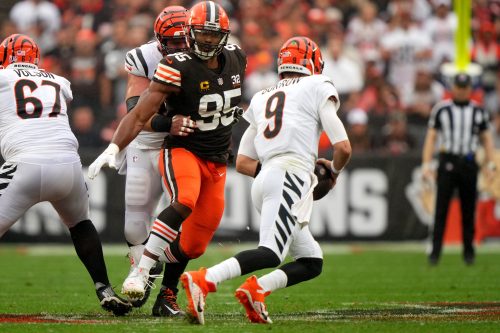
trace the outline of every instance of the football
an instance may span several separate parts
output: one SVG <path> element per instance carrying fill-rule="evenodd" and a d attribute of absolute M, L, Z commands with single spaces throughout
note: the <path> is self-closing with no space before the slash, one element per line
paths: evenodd
<path fill-rule="evenodd" d="M 313 201 L 319 200 L 325 196 L 331 189 L 333 185 L 333 179 L 331 175 L 331 171 L 326 167 L 322 164 L 316 164 L 314 172 L 318 179 L 318 183 L 313 191 Z"/>

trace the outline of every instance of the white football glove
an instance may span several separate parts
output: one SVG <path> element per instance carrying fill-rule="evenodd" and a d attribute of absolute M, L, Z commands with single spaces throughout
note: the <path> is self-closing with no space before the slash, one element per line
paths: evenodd
<path fill-rule="evenodd" d="M 107 165 L 111 168 L 117 169 L 116 159 L 116 155 L 118 154 L 120 150 L 118 146 L 111 142 L 104 152 L 100 154 L 97 158 L 89 167 L 88 171 L 88 175 L 89 179 L 94 179 L 100 171 L 102 167 Z"/>

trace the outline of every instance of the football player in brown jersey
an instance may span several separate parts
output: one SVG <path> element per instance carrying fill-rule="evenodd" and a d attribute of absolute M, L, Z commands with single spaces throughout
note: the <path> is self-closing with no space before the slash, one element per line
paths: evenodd
<path fill-rule="evenodd" d="M 166 137 L 159 161 L 164 186 L 171 198 L 171 204 L 159 214 L 153 225 L 149 240 L 137 268 L 132 271 L 123 283 L 122 292 L 132 300 L 143 297 L 151 268 L 158 260 L 185 263 L 202 255 L 213 236 L 221 220 L 224 207 L 224 189 L 231 134 L 236 108 L 241 99 L 241 89 L 246 67 L 246 55 L 237 45 L 227 45 L 229 33 L 229 19 L 223 8 L 212 1 L 203 1 L 191 7 L 187 30 L 190 52 L 169 55 L 159 63 L 150 86 L 141 96 L 136 106 L 122 120 L 109 146 L 88 169 L 90 178 L 94 177 L 105 164 L 114 167 L 116 154 L 135 138 L 142 129 L 161 131 L 170 126 L 169 117 L 181 115 L 190 117 L 180 129 L 178 135 Z M 165 117 L 156 113 L 164 102 L 168 112 Z"/>
<path fill-rule="evenodd" d="M 156 215 L 156 208 L 160 202 L 162 210 L 168 201 L 161 198 L 163 193 L 161 175 L 158 169 L 158 160 L 166 132 L 159 132 L 141 131 L 137 137 L 120 153 L 124 155 L 124 165 L 120 167 L 120 173 L 126 172 L 125 189 L 125 214 L 124 235 L 128 245 L 131 270 L 137 266 L 142 255 Z M 125 57 L 125 69 L 127 73 L 127 83 L 125 99 L 128 111 L 132 110 L 136 105 L 142 92 L 147 89 L 154 75 L 155 70 L 159 62 L 167 55 L 189 50 L 186 35 L 186 27 L 190 12 L 182 6 L 167 6 L 158 14 L 153 26 L 155 39 L 128 51 Z M 182 313 L 177 303 L 179 272 L 184 271 L 185 265 L 181 263 L 169 263 L 165 269 L 161 286 L 152 310 L 153 316 L 180 316 Z M 184 120 L 190 118 L 180 115 L 176 115 L 171 118 L 171 125 L 168 131 L 173 135 L 178 134 Z M 154 276 L 161 273 L 164 265 L 160 261 L 151 269 L 149 280 L 152 284 L 155 280 Z M 145 296 L 141 299 L 131 302 L 134 307 L 140 307 L 146 303 L 151 292 L 149 284 L 145 291 Z M 158 112 L 162 113 L 166 111 L 163 105 Z"/>

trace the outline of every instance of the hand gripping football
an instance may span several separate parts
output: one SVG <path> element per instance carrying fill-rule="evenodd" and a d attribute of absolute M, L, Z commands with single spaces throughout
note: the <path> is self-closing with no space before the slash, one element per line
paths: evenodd
<path fill-rule="evenodd" d="M 333 185 L 333 180 L 332 175 L 330 170 L 322 164 L 316 164 L 314 172 L 318 179 L 318 183 L 313 191 L 313 201 L 319 200 L 325 196 L 331 189 Z"/>

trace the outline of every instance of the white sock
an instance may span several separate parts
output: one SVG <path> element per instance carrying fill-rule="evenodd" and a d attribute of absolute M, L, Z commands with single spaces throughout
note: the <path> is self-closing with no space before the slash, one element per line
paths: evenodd
<path fill-rule="evenodd" d="M 232 257 L 218 264 L 207 269 L 206 280 L 213 283 L 217 285 L 222 282 L 236 277 L 241 276 L 241 268 L 236 258 Z"/>
<path fill-rule="evenodd" d="M 153 224 L 151 232 L 147 243 L 145 247 L 147 251 L 156 256 L 160 257 L 165 250 L 176 238 L 178 234 L 178 231 L 173 229 L 165 223 L 158 219 L 156 219 Z"/>
<path fill-rule="evenodd" d="M 144 255 L 142 255 L 140 261 L 138 265 L 138 267 L 149 273 L 150 269 L 156 264 L 157 260 L 156 260 Z"/>
<path fill-rule="evenodd" d="M 140 245 L 134 245 L 129 247 L 132 264 L 133 266 L 137 266 L 139 263 L 142 255 L 144 251 L 145 246 L 142 244 L 138 244 Z"/>
<path fill-rule="evenodd" d="M 287 276 L 285 272 L 279 269 L 273 271 L 257 279 L 259 284 L 266 292 L 269 291 L 271 292 L 280 289 L 285 288 L 287 284 Z"/>

